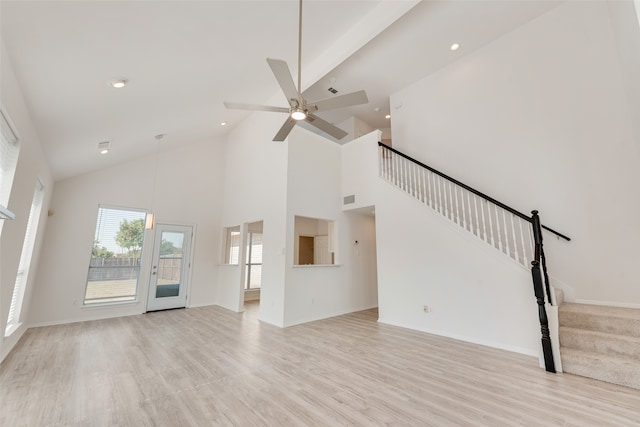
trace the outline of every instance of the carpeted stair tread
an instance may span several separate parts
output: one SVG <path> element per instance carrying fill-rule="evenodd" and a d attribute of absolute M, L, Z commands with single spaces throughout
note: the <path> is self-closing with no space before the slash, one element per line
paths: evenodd
<path fill-rule="evenodd" d="M 640 338 L 623 335 L 618 335 L 596 331 L 560 326 L 559 331 L 560 345 L 563 347 L 607 355 L 627 357 L 638 362 L 638 369 L 640 369 Z"/>
<path fill-rule="evenodd" d="M 563 371 L 566 373 L 574 374 L 629 387 L 640 389 L 640 362 L 629 358 L 609 356 L 580 350 L 571 348 L 561 348 Z"/>
<path fill-rule="evenodd" d="M 622 335 L 626 335 L 640 338 L 640 310 L 636 309 L 572 303 L 564 303 L 559 308 L 559 318 L 560 326 L 565 326 L 575 328 L 585 329 Z"/>

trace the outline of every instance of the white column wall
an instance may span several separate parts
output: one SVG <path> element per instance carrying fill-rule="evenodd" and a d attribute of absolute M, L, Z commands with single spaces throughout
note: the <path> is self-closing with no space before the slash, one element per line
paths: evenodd
<path fill-rule="evenodd" d="M 607 2 L 567 2 L 393 95 L 391 100 L 394 147 L 524 212 L 539 209 L 543 223 L 572 237 L 572 242 L 566 243 L 545 232 L 545 244 L 550 271 L 569 300 L 640 307 L 640 288 L 635 265 L 640 253 L 637 242 L 640 237 L 640 199 L 637 188 L 640 177 L 638 141 L 634 137 L 634 116 L 627 97 L 625 61 L 620 57 L 639 54 L 618 49 Z"/>
<path fill-rule="evenodd" d="M 285 272 L 284 267 L 285 236 L 286 230 L 287 142 L 272 142 L 272 139 L 282 124 L 283 116 L 266 113 L 253 113 L 229 134 L 225 163 L 223 228 L 263 220 L 263 261 L 259 320 L 279 326 L 283 326 Z M 243 291 L 241 268 L 229 266 L 220 267 L 221 276 L 219 278 L 220 306 L 236 311 L 242 310 L 238 305 Z"/>
<path fill-rule="evenodd" d="M 296 324 L 369 308 L 377 306 L 377 283 L 375 257 L 375 231 L 373 217 L 342 213 L 341 146 L 322 137 L 297 127 L 292 132 L 289 138 L 287 219 L 287 241 L 291 242 L 286 254 L 285 326 Z M 335 221 L 337 232 L 337 266 L 318 266 L 294 267 L 294 219 L 296 215 Z M 356 239 L 359 243 L 354 245 Z"/>

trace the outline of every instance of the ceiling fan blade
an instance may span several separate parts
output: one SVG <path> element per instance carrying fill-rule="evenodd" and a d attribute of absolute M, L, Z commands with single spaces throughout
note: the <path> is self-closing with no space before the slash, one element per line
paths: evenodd
<path fill-rule="evenodd" d="M 317 116 L 312 114 L 307 114 L 306 122 L 332 136 L 337 139 L 341 139 L 345 137 L 348 133 L 341 129 L 328 122 Z"/>
<path fill-rule="evenodd" d="M 231 109 L 235 109 L 257 111 L 261 111 L 278 112 L 289 113 L 289 109 L 284 107 L 266 106 L 261 105 L 247 104 L 231 102 L 226 102 L 225 100 L 224 104 L 226 108 Z"/>
<path fill-rule="evenodd" d="M 289 117 L 282 126 L 278 132 L 273 139 L 273 141 L 284 141 L 295 125 L 296 124 L 296 120 L 295 120 L 290 117 Z"/>
<path fill-rule="evenodd" d="M 267 58 L 267 61 L 271 69 L 287 99 L 290 105 L 295 106 L 299 103 L 298 93 L 288 66 L 285 61 L 277 59 Z"/>
<path fill-rule="evenodd" d="M 315 106 L 315 111 L 335 109 L 368 103 L 368 99 L 365 90 L 359 91 L 327 98 L 317 101 L 308 103 L 307 107 L 310 111 Z"/>

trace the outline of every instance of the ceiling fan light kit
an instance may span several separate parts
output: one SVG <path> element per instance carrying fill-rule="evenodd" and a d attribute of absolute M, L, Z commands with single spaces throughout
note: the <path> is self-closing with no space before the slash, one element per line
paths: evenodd
<path fill-rule="evenodd" d="M 303 110 L 299 109 L 296 109 L 291 112 L 291 118 L 298 121 L 306 119 L 307 115 Z"/>
<path fill-rule="evenodd" d="M 298 80 L 297 89 L 293 80 L 292 75 L 287 64 L 284 60 L 267 58 L 268 63 L 278 83 L 289 103 L 289 108 L 228 102 L 224 102 L 225 107 L 231 109 L 238 109 L 254 111 L 263 111 L 287 113 L 289 116 L 272 141 L 284 141 L 297 122 L 305 121 L 318 129 L 339 140 L 345 137 L 348 133 L 312 113 L 319 111 L 341 108 L 368 103 L 368 98 L 364 90 L 336 96 L 308 103 L 301 91 L 301 54 L 302 32 L 302 0 L 299 0 L 299 6 L 298 68 Z"/>

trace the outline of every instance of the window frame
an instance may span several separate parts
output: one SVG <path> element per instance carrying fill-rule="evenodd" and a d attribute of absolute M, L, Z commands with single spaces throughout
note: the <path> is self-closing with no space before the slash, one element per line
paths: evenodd
<path fill-rule="evenodd" d="M 148 210 L 139 208 L 118 206 L 103 204 L 99 204 L 96 216 L 95 226 L 87 272 L 87 279 L 85 283 L 84 292 L 82 302 L 82 308 L 90 308 L 108 306 L 134 304 L 140 302 L 140 288 L 141 272 L 145 255 L 145 244 L 147 232 L 145 225 L 146 216 L 149 212 Z M 86 299 L 91 275 L 92 268 L 101 268 L 96 266 L 92 266 L 91 263 L 94 258 L 93 253 L 97 239 L 100 216 L 101 209 L 110 210 L 123 211 L 133 213 L 140 213 L 142 217 L 137 219 L 142 219 L 142 242 L 140 248 L 140 252 L 136 266 L 122 266 L 125 267 L 132 267 L 137 268 L 135 291 L 134 295 L 120 295 L 107 297 Z"/>
<path fill-rule="evenodd" d="M 19 157 L 21 144 L 21 139 L 16 127 L 4 106 L 0 104 L 0 125 L 3 129 L 6 123 L 6 129 L 12 134 L 13 138 L 7 139 L 7 149 L 3 150 L 4 133 L 0 128 L 0 153 L 3 158 L 11 158 L 11 165 L 9 173 L 6 177 L 8 182 L 3 184 L 7 187 L 5 188 L 2 187 L 2 182 L 0 179 L 0 219 L 5 220 L 10 220 L 15 219 L 15 215 L 8 207 L 9 201 Z M 4 222 L 3 220 L 0 224 L 0 234 Z M 0 166 L 0 178 L 4 175 Z M 16 149 L 11 149 L 12 145 Z"/>
<path fill-rule="evenodd" d="M 224 227 L 224 240 L 222 254 L 223 257 L 222 262 L 223 265 L 240 265 L 240 250 L 242 241 L 241 236 L 241 228 L 239 224 L 237 226 Z M 236 251 L 231 250 L 237 247 Z M 237 241 L 237 246 L 233 244 Z"/>
<path fill-rule="evenodd" d="M 262 262 L 252 262 L 253 254 L 253 241 L 254 235 L 260 235 L 261 239 L 260 246 L 263 246 L 263 233 L 251 232 L 247 232 L 247 253 L 246 270 L 245 291 L 256 290 L 261 290 L 261 285 L 257 287 L 251 287 L 251 266 L 258 266 L 262 267 L 263 263 Z M 261 250 L 260 257 L 262 261 L 262 248 Z M 260 270 L 260 276 L 262 273 Z"/>
<path fill-rule="evenodd" d="M 5 337 L 12 335 L 21 325 L 20 319 L 32 266 L 32 261 L 34 256 L 37 238 L 44 205 L 45 192 L 45 188 L 40 178 L 36 178 L 29 216 L 27 221 L 19 263 L 11 299 L 5 330 Z"/>

